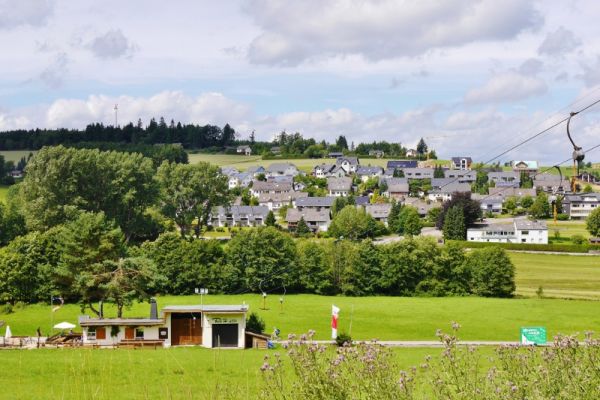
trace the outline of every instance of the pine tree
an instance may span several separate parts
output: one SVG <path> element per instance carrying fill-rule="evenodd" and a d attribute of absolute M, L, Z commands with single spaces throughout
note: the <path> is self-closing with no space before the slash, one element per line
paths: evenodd
<path fill-rule="evenodd" d="M 423 138 L 421 138 L 417 145 L 417 147 L 416 149 L 418 154 L 420 155 L 424 155 L 427 153 L 428 149 L 428 147 L 425 142 Z"/>
<path fill-rule="evenodd" d="M 250 145 L 254 145 L 255 143 L 255 131 L 253 130 L 250 135 Z"/>
<path fill-rule="evenodd" d="M 436 165 L 434 169 L 434 178 L 445 178 L 444 171 L 441 165 Z"/>
<path fill-rule="evenodd" d="M 303 217 L 302 216 L 298 223 L 296 229 L 296 234 L 299 236 L 305 236 L 310 234 L 311 232 L 310 228 L 308 226 L 305 221 Z"/>
<path fill-rule="evenodd" d="M 402 228 L 400 224 L 399 216 L 402 209 L 402 205 L 394 201 L 388 217 L 388 227 L 391 232 L 397 233 L 401 233 Z"/>
<path fill-rule="evenodd" d="M 273 211 L 269 211 L 269 212 L 266 217 L 265 221 L 265 225 L 273 227 L 276 226 L 276 219 L 274 214 Z"/>
<path fill-rule="evenodd" d="M 444 239 L 449 240 L 465 240 L 466 236 L 466 229 L 465 220 L 462 208 L 456 204 L 448 210 L 445 217 L 443 227 L 443 233 Z"/>

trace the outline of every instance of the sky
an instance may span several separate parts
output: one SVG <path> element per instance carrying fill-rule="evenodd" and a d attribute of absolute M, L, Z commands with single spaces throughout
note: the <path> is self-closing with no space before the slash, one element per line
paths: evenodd
<path fill-rule="evenodd" d="M 0 130 L 27 128 L 83 128 L 91 122 L 115 123 L 114 105 L 118 103 L 118 123 L 162 117 L 184 123 L 232 125 L 242 140 L 254 131 L 258 139 L 268 140 L 283 130 L 330 141 L 344 134 L 349 142 L 394 141 L 412 148 L 422 136 L 439 157 L 470 156 L 479 161 L 490 161 L 496 155 L 600 98 L 600 36 L 597 29 L 600 1 L 441 0 L 306 0 L 300 1 L 238 0 L 127 0 L 0 0 Z M 569 159 L 572 151 L 563 124 L 498 160 L 526 159 L 551 164 Z M 600 104 L 573 118 L 571 131 L 577 144 L 585 149 L 600 143 Z M 586 160 L 600 160 L 600 151 L 589 154 Z"/>

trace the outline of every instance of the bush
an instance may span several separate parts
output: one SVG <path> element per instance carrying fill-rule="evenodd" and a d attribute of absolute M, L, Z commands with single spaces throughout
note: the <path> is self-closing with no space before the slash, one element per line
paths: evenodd
<path fill-rule="evenodd" d="M 557 220 L 564 221 L 569 220 L 569 215 L 564 213 L 560 213 L 558 214 L 557 215 Z"/>
<path fill-rule="evenodd" d="M 582 245 L 587 242 L 586 241 L 586 240 L 582 235 L 576 234 L 571 237 L 571 241 L 576 245 Z"/>
<path fill-rule="evenodd" d="M 246 324 L 246 330 L 251 332 L 258 333 L 260 334 L 264 332 L 266 325 L 263 319 L 257 314 L 253 312 L 252 312 L 247 319 Z"/>
<path fill-rule="evenodd" d="M 14 305 L 14 309 L 17 310 L 21 310 L 25 308 L 26 304 L 22 301 L 17 301 Z"/>
<path fill-rule="evenodd" d="M 564 252 L 587 253 L 590 248 L 588 244 L 577 245 L 573 244 L 544 244 L 522 243 L 496 243 L 465 241 L 448 241 L 448 243 L 458 243 L 463 248 L 472 248 L 499 247 L 508 250 L 512 250 L 550 252 Z"/>
<path fill-rule="evenodd" d="M 13 311 L 13 306 L 9 303 L 7 303 L 3 305 L 0 305 L 0 314 L 11 314 Z"/>
<path fill-rule="evenodd" d="M 352 340 L 350 335 L 344 332 L 342 332 L 337 335 L 335 341 L 338 346 L 339 347 L 348 346 L 352 344 Z"/>

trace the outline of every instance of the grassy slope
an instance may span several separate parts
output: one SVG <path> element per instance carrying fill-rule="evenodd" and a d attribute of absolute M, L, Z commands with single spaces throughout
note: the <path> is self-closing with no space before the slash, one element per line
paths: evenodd
<path fill-rule="evenodd" d="M 15 164 L 23 157 L 28 157 L 30 153 L 36 154 L 37 150 L 2 150 L 1 152 L 0 150 L 0 155 L 4 156 L 5 160 L 7 161 L 11 161 L 15 162 Z"/>
<path fill-rule="evenodd" d="M 8 193 L 9 186 L 1 185 L 0 186 L 0 202 L 6 202 L 6 198 Z"/>

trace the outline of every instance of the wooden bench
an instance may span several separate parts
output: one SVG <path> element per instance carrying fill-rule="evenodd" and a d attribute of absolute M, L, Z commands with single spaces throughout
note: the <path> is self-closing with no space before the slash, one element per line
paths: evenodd
<path fill-rule="evenodd" d="M 124 339 L 118 343 L 118 347 L 123 348 L 134 348 L 141 347 L 152 346 L 156 349 L 158 346 L 162 347 L 164 340 L 148 340 Z"/>

